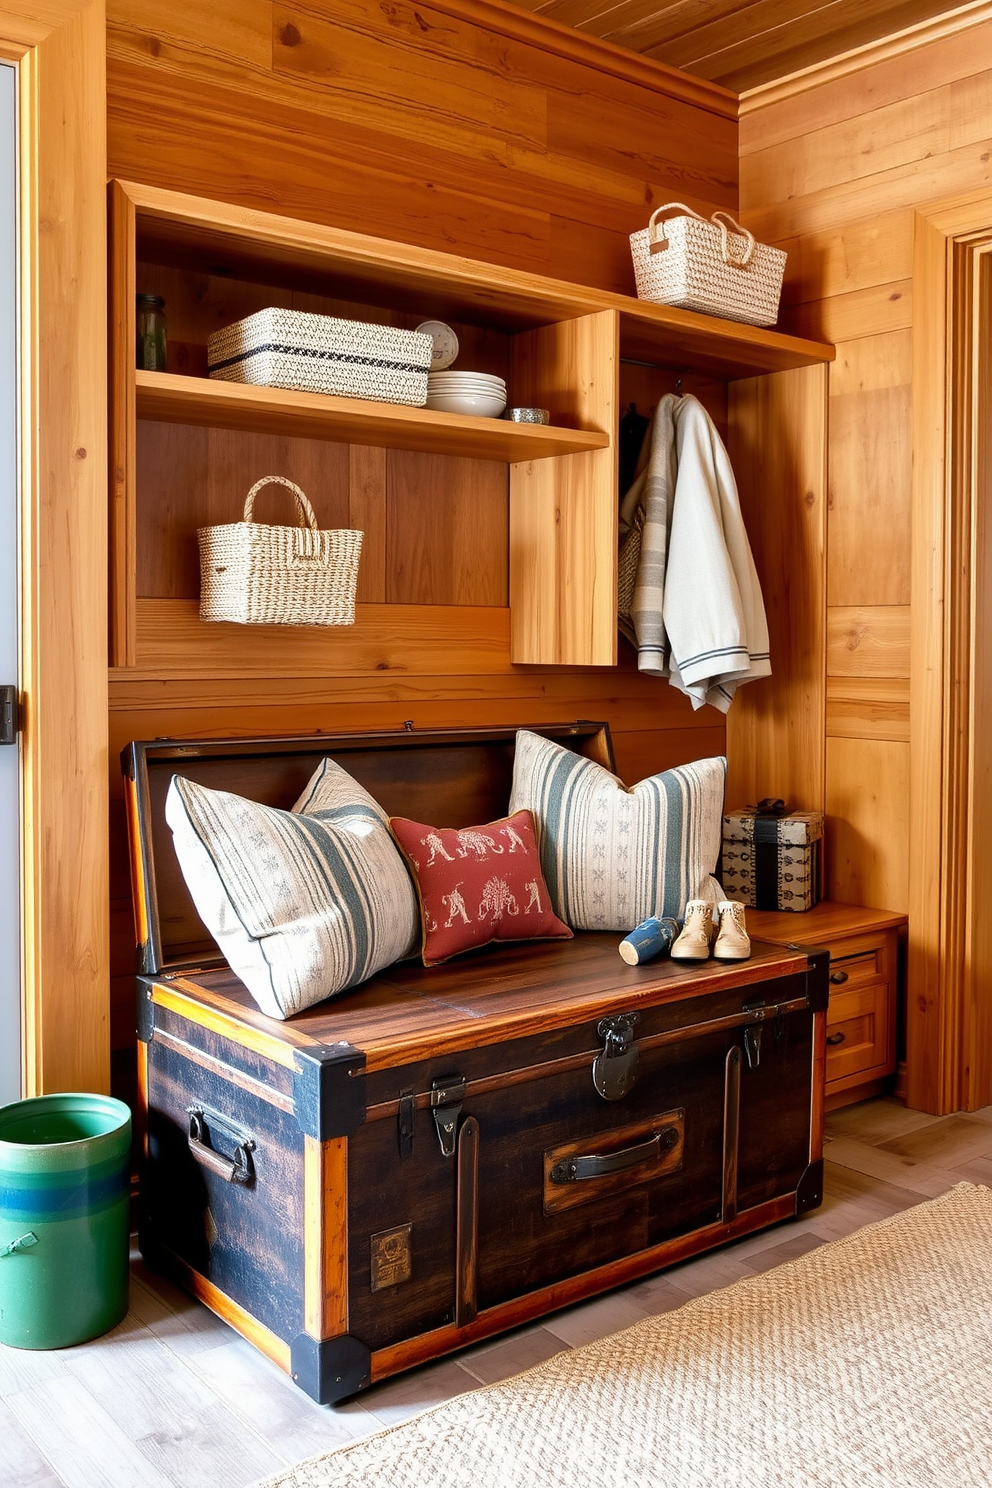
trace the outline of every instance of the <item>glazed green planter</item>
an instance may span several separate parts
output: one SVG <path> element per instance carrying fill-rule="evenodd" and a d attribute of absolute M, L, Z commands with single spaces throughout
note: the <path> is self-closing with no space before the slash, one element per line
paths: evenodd
<path fill-rule="evenodd" d="M 109 1097 L 75 1093 L 43 1096 L 0 1107 L 0 1343 L 25 1349 L 59 1349 L 106 1333 L 122 1319 L 127 1308 L 131 1113 L 125 1104 Z"/>

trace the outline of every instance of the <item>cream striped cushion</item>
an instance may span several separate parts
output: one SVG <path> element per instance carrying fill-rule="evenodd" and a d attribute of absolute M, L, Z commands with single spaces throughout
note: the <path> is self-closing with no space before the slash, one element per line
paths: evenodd
<path fill-rule="evenodd" d="M 602 766 L 527 730 L 517 733 L 510 813 L 529 808 L 535 816 L 543 872 L 556 913 L 575 929 L 629 931 L 649 916 L 680 916 L 690 898 L 716 901 L 723 897 L 719 884 L 711 875 L 720 854 L 726 763 L 723 757 L 704 759 L 649 777 L 630 789 Z"/>
<path fill-rule="evenodd" d="M 415 894 L 406 866 L 388 830 L 386 818 L 373 798 L 335 762 L 325 759 L 290 813 L 174 776 L 167 796 L 166 812 L 181 869 L 199 915 L 229 963 L 265 1013 L 281 1020 L 360 982 L 418 948 L 421 929 Z"/>

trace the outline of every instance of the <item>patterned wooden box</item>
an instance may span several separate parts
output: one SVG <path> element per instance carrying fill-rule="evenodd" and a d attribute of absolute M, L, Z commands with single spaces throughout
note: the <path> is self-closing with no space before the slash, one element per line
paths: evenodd
<path fill-rule="evenodd" d="M 806 911 L 819 901 L 823 814 L 815 812 L 795 812 L 778 815 L 762 812 L 759 808 L 744 807 L 724 815 L 721 879 L 726 897 L 760 909 Z"/>
<path fill-rule="evenodd" d="M 748 963 L 625 965 L 613 933 L 499 946 L 430 969 L 408 962 L 282 1023 L 263 1016 L 205 935 L 181 878 L 163 812 L 173 772 L 276 805 L 291 805 L 324 755 L 335 758 L 389 810 L 447 826 L 490 820 L 506 812 L 515 730 L 134 744 L 125 753 L 139 947 L 138 1024 L 144 1139 L 140 1241 L 147 1262 L 181 1281 L 325 1404 L 352 1394 L 370 1383 L 819 1204 L 827 975 L 825 954 L 757 944 Z M 584 724 L 541 730 L 609 764 L 608 730 Z"/>

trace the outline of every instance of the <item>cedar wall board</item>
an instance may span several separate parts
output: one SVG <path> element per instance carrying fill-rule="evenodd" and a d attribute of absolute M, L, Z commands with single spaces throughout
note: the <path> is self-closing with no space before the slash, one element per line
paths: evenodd
<path fill-rule="evenodd" d="M 903 911 L 908 909 L 911 461 L 912 287 L 915 208 L 992 185 L 989 131 L 992 71 L 992 22 L 984 21 L 852 72 L 820 81 L 760 108 L 757 95 L 747 103 L 741 122 L 741 214 L 758 237 L 789 249 L 782 329 L 836 341 L 837 359 L 829 368 L 829 504 L 827 526 L 826 808 L 828 816 L 827 891 L 831 898 Z"/>
<path fill-rule="evenodd" d="M 693 80 L 667 91 L 638 58 L 598 66 L 567 46 L 539 46 L 533 24 L 516 37 L 496 5 L 323 0 L 305 5 L 269 0 L 111 0 L 108 10 L 108 174 L 628 293 L 633 291 L 628 239 L 659 203 L 677 199 L 704 213 L 737 206 L 737 125 L 726 98 Z M 710 707 L 697 712 L 666 683 L 640 675 L 625 644 L 616 669 L 511 667 L 508 659 L 506 466 L 218 432 L 148 424 L 139 436 L 139 625 L 161 645 L 159 670 L 111 672 L 113 1042 L 123 1055 L 132 1041 L 133 938 L 118 750 L 131 739 L 168 735 L 220 736 L 390 727 L 480 725 L 602 718 L 611 723 L 620 773 L 629 782 L 679 762 L 725 751 L 725 721 Z M 269 472 L 290 474 L 319 495 L 323 515 L 366 530 L 357 631 L 335 658 L 296 669 L 290 630 L 278 663 L 239 669 L 219 659 L 214 675 L 183 676 L 180 643 L 196 594 L 194 527 L 203 520 L 231 519 L 251 480 Z M 648 412 L 672 380 L 642 368 L 623 368 L 621 396 Z M 161 287 L 174 311 L 177 355 L 200 355 L 184 341 L 185 288 L 165 274 Z M 687 378 L 723 427 L 727 418 L 726 388 Z M 204 281 L 191 286 L 203 308 L 240 290 Z M 475 341 L 476 365 L 499 371 L 500 347 Z"/>

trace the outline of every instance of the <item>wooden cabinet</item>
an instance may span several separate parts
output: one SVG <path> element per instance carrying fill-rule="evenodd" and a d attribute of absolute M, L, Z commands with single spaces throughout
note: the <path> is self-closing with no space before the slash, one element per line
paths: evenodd
<path fill-rule="evenodd" d="M 448 255 L 151 188 L 116 182 L 111 193 L 113 327 L 111 615 L 111 664 L 151 676 L 245 674 L 273 638 L 197 621 L 196 527 L 240 517 L 236 499 L 263 473 L 290 473 L 304 488 L 313 474 L 321 526 L 355 525 L 367 531 L 357 625 L 350 636 L 294 631 L 293 652 L 319 673 L 347 670 L 353 650 L 412 617 L 385 614 L 392 607 L 462 606 L 468 672 L 501 633 L 497 611 L 508 611 L 510 661 L 544 665 L 612 665 L 616 662 L 617 432 L 622 406 L 635 395 L 651 402 L 683 378 L 726 427 L 727 382 L 826 362 L 832 347 Z M 439 316 L 454 324 L 462 346 L 459 364 L 505 376 L 512 403 L 548 407 L 553 423 L 545 428 L 340 398 L 212 382 L 205 376 L 208 333 L 269 304 L 404 326 Z M 168 302 L 169 372 L 135 372 L 135 292 L 159 292 Z"/>
<path fill-rule="evenodd" d="M 827 1018 L 826 1093 L 828 1108 L 850 1103 L 880 1092 L 883 1080 L 896 1069 L 895 1037 L 898 984 L 898 935 L 907 922 L 904 915 L 823 901 L 805 914 L 747 910 L 747 924 L 752 938 L 805 947 L 822 946 L 830 951 L 830 997 Z"/>

